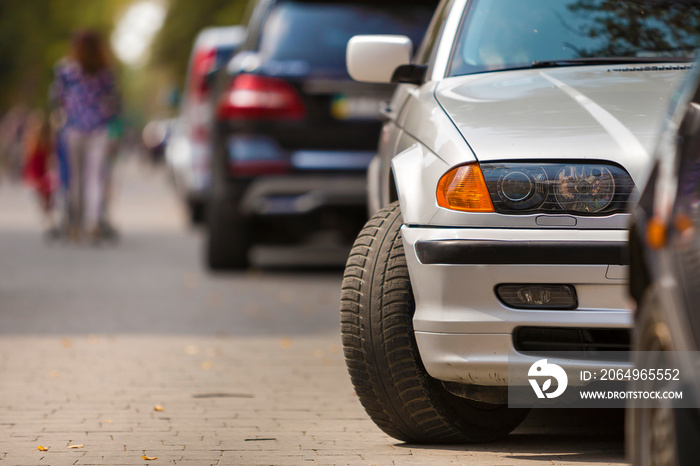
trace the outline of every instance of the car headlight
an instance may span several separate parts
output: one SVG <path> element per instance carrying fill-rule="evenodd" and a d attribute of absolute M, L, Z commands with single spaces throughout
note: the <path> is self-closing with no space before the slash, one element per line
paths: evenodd
<path fill-rule="evenodd" d="M 455 210 L 476 211 L 488 211 L 464 208 L 474 201 L 469 197 L 482 196 L 487 191 L 495 212 L 508 214 L 565 213 L 579 215 L 605 215 L 629 211 L 628 202 L 635 189 L 634 183 L 628 173 L 619 166 L 603 162 L 574 161 L 566 163 L 539 163 L 503 162 L 476 164 L 472 163 L 456 167 L 446 173 L 439 182 L 437 191 L 438 205 Z M 469 184 L 481 189 L 463 190 L 465 177 L 461 176 L 467 169 L 471 175 Z M 483 175 L 483 183 L 473 180 L 475 175 Z"/>
<path fill-rule="evenodd" d="M 500 202 L 509 208 L 516 210 L 524 210 L 539 206 L 544 202 L 548 195 L 549 191 L 546 172 L 540 167 L 527 167 L 523 166 L 512 170 L 503 170 L 499 175 L 497 181 L 496 192 Z"/>
<path fill-rule="evenodd" d="M 556 200 L 562 209 L 577 212 L 598 212 L 605 209 L 612 202 L 615 192 L 615 178 L 606 166 L 586 165 L 568 166 L 559 169 L 554 184 Z"/>
<path fill-rule="evenodd" d="M 472 212 L 493 212 L 494 208 L 490 198 L 488 189 L 484 181 L 484 177 L 479 165 L 475 163 L 471 163 L 455 167 L 443 175 L 439 181 L 436 194 L 438 205 L 453 210 Z"/>

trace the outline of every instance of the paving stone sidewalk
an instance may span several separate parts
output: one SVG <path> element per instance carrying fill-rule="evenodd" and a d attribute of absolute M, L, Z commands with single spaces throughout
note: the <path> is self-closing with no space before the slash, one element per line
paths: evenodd
<path fill-rule="evenodd" d="M 175 336 L 46 336 L 0 337 L 0 465 L 98 465 L 189 464 L 193 465 L 354 464 L 481 464 L 498 465 L 521 464 L 622 464 L 621 439 L 570 433 L 545 432 L 536 419 L 505 441 L 479 446 L 424 447 L 401 444 L 381 433 L 366 416 L 352 390 L 342 360 L 342 353 L 335 335 L 291 339 L 271 337 L 231 338 Z"/>

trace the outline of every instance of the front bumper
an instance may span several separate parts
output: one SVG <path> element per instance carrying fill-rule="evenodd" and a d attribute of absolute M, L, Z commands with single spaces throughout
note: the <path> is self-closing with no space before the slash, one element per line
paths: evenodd
<path fill-rule="evenodd" d="M 626 291 L 625 257 L 622 253 L 627 236 L 626 230 L 567 230 L 440 228 L 422 228 L 403 226 L 402 233 L 416 305 L 414 324 L 416 338 L 423 363 L 431 377 L 444 381 L 489 386 L 504 386 L 508 384 L 508 368 L 525 371 L 542 356 L 518 351 L 514 342 L 514 334 L 519 328 L 594 329 L 631 329 L 632 317 Z M 574 310 L 526 310 L 510 308 L 500 302 L 493 289 L 500 284 L 566 284 L 575 286 L 579 306 Z M 570 359 L 558 361 L 563 368 L 573 370 L 599 367 L 604 363 L 606 367 L 628 367 L 627 362 L 597 361 L 593 357 L 577 360 Z"/>

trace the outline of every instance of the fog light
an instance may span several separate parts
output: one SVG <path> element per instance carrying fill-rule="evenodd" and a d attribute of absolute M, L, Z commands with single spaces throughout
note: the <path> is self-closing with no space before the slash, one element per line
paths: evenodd
<path fill-rule="evenodd" d="M 495 290 L 497 297 L 506 305 L 518 309 L 566 310 L 576 309 L 577 305 L 577 299 L 574 287 L 570 285 L 508 284 L 498 285 Z"/>

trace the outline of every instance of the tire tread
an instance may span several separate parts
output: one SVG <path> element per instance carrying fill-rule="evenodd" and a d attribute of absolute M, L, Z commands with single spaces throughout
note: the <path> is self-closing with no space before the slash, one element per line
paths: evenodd
<path fill-rule="evenodd" d="M 379 428 L 392 437 L 409 442 L 432 443 L 458 443 L 489 440 L 505 435 L 520 422 L 521 418 L 501 428 L 491 429 L 465 424 L 454 408 L 465 401 L 450 394 L 436 381 L 428 376 L 422 365 L 415 340 L 412 319 L 414 304 L 400 229 L 402 219 L 397 203 L 393 203 L 370 219 L 359 235 L 348 258 L 341 291 L 341 328 L 345 359 L 352 383 L 363 407 Z M 445 403 L 445 397 L 456 398 L 449 403 Z"/>

